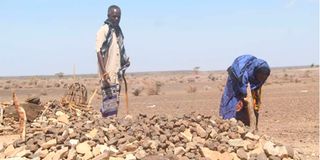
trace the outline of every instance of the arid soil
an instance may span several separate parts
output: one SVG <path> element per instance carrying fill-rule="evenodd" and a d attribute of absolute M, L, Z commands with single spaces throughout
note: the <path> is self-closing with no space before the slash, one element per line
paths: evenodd
<path fill-rule="evenodd" d="M 273 69 L 270 77 L 263 88 L 263 105 L 260 112 L 259 129 L 259 133 L 267 135 L 271 137 L 276 141 L 293 147 L 304 153 L 305 159 L 319 159 L 319 67 L 314 68 L 281 68 Z M 219 104 L 227 76 L 226 71 L 206 72 L 193 72 L 166 72 L 144 73 L 132 73 L 127 76 L 129 88 L 129 111 L 131 115 L 137 115 L 140 113 L 144 113 L 148 115 L 159 114 L 165 114 L 172 117 L 194 112 L 207 115 L 219 116 Z M 53 76 L 10 77 L 4 77 L 0 78 L 0 102 L 11 102 L 11 91 L 16 91 L 19 100 L 23 101 L 29 97 L 38 96 L 43 103 L 53 99 L 60 100 L 65 93 L 69 84 L 78 81 L 87 87 L 89 97 L 93 93 L 94 89 L 99 88 L 99 81 L 96 75 L 88 76 L 78 76 L 75 78 L 68 76 L 61 77 Z M 124 106 L 124 87 L 122 87 L 120 117 L 124 116 L 125 111 Z M 94 108 L 98 110 L 102 96 L 98 94 L 94 97 L 93 104 Z"/>

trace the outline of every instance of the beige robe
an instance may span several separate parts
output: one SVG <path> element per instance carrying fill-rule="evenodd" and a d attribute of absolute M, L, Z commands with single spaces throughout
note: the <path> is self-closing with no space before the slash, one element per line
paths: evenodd
<path fill-rule="evenodd" d="M 116 34 L 114 30 L 112 30 L 111 32 L 112 40 L 109 49 L 108 54 L 108 58 L 105 67 L 106 71 L 109 75 L 110 79 L 110 82 L 113 83 L 119 84 L 118 72 L 121 67 L 120 58 L 120 50 L 117 40 Z M 97 33 L 96 40 L 96 53 L 99 53 L 101 48 L 103 44 L 106 40 L 106 37 L 108 33 L 109 28 L 110 27 L 106 24 L 102 26 Z M 103 73 L 102 74 L 100 70 L 100 77 L 102 77 Z"/>

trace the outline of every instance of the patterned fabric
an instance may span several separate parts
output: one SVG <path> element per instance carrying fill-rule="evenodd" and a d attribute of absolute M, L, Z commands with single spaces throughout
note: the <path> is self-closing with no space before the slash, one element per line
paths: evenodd
<path fill-rule="evenodd" d="M 102 103 L 102 107 L 101 105 L 100 111 L 103 117 L 114 116 L 112 115 L 117 115 L 118 111 L 119 97 L 119 86 L 118 84 L 114 84 L 112 85 L 106 85 L 102 87 L 102 96 L 103 98 Z"/>

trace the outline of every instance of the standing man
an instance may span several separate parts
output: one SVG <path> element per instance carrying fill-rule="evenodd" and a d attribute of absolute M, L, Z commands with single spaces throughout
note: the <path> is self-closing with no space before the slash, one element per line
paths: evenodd
<path fill-rule="evenodd" d="M 98 64 L 101 81 L 101 88 L 103 99 L 102 107 L 100 109 L 103 117 L 117 115 L 119 105 L 120 85 L 121 82 L 124 78 L 124 74 L 126 69 L 130 64 L 129 59 L 126 55 L 123 41 L 124 37 L 121 29 L 119 25 L 120 20 L 121 16 L 121 11 L 119 7 L 115 5 L 111 5 L 108 9 L 108 17 L 107 19 L 97 33 L 96 42 L 96 51 L 98 60 Z"/>
<path fill-rule="evenodd" d="M 259 108 L 261 104 L 261 88 L 270 74 L 270 70 L 269 66 L 266 61 L 257 58 L 251 55 L 242 55 L 235 59 L 232 65 L 228 69 L 228 77 L 227 81 L 221 101 L 220 106 L 220 115 L 224 119 L 228 119 L 235 118 L 242 121 L 246 125 L 250 125 L 249 117 L 248 113 L 248 109 L 246 105 L 247 102 L 243 99 L 247 96 L 247 87 L 249 82 L 254 104 L 254 113 L 256 117 L 256 124 L 258 124 Z"/>

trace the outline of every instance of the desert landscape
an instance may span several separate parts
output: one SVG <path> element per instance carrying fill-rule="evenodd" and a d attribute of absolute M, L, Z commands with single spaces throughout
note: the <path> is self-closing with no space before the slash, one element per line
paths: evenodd
<path fill-rule="evenodd" d="M 198 131 L 200 124 L 204 130 L 207 130 L 206 125 L 211 124 L 213 128 L 218 127 L 217 132 L 222 134 L 224 129 L 219 126 L 227 123 L 232 126 L 238 123 L 233 121 L 219 121 L 219 104 L 227 76 L 226 71 L 204 71 L 195 70 L 189 71 L 127 73 L 129 104 L 129 113 L 133 119 L 138 118 L 135 122 L 151 126 L 156 124 L 151 123 L 155 116 L 158 120 L 159 125 L 173 121 L 176 125 L 181 120 L 187 121 L 190 126 L 190 132 L 204 139 L 203 145 L 214 151 L 224 153 L 223 149 L 211 148 L 208 141 L 214 139 L 210 130 L 202 136 Z M 273 68 L 270 76 L 263 88 L 262 101 L 263 105 L 260 111 L 259 130 L 256 134 L 273 142 L 290 146 L 301 155 L 301 159 L 319 159 L 319 66 L 300 67 Z M 0 77 L 0 101 L 3 106 L 12 104 L 12 92 L 15 92 L 21 104 L 26 100 L 35 97 L 40 99 L 40 106 L 54 106 L 55 101 L 59 102 L 66 93 L 71 84 L 76 82 L 85 85 L 89 98 L 97 88 L 97 93 L 93 98 L 89 111 L 82 109 L 83 115 L 71 114 L 72 110 L 67 108 L 61 108 L 62 113 L 70 115 L 68 123 L 79 121 L 83 116 L 84 121 L 94 121 L 95 126 L 99 127 L 100 123 L 113 123 L 113 118 L 108 122 L 95 114 L 99 111 L 101 100 L 101 91 L 99 91 L 99 79 L 97 75 L 72 75 L 66 76 L 61 73 L 50 76 Z M 4 154 L 12 142 L 19 138 L 18 131 L 19 126 L 18 119 L 13 120 L 12 115 L 4 112 L 4 119 L 0 126 L 0 158 L 7 158 L 11 156 Z M 176 148 L 172 150 L 173 154 L 181 158 L 192 159 L 197 159 L 205 157 L 206 148 L 199 146 L 192 152 L 188 153 L 185 147 L 177 148 L 178 143 L 174 143 Z M 126 119 L 124 99 L 124 87 L 122 87 L 120 107 L 118 119 Z M 235 153 L 239 159 L 250 159 L 245 156 L 241 158 L 240 146 L 234 146 L 228 141 L 231 148 L 230 153 Z M 31 130 L 34 126 L 31 122 L 27 122 L 27 141 L 39 131 Z M 297 159 L 289 156 L 274 156 L 268 151 L 264 149 L 269 159 Z M 238 133 L 234 137 L 240 136 L 258 144 L 262 138 L 248 138 L 247 134 Z M 50 121 L 49 117 L 58 113 L 51 108 L 47 110 L 48 115 L 45 121 Z M 143 159 L 142 153 L 135 151 L 132 159 Z M 38 147 L 28 154 L 24 153 L 22 157 L 30 158 L 40 146 L 38 143 Z M 61 147 L 48 148 L 48 150 L 57 153 L 65 148 Z M 67 158 L 71 151 L 65 151 L 57 159 Z M 34 114 L 38 121 L 45 108 Z M 15 148 L 22 146 L 22 142 L 15 141 Z M 102 139 L 102 143 L 112 145 L 110 137 L 106 142 Z M 151 149 L 145 149 L 144 153 L 153 153 Z M 100 154 L 95 154 L 86 158 L 92 159 Z M 45 158 L 48 154 L 36 157 L 40 159 Z M 119 130 L 119 126 L 116 122 L 113 127 Z M 246 147 L 245 155 L 249 155 L 249 152 Z M 182 129 L 181 133 L 185 133 L 188 129 Z M 124 149 L 126 153 L 130 153 L 129 149 Z M 88 139 L 80 139 L 81 143 Z M 26 109 L 27 113 L 32 111 Z M 104 122 L 95 123 L 100 120 Z M 215 118 L 215 122 L 210 120 Z M 238 125 L 244 127 L 242 123 Z M 121 146 L 116 149 L 121 150 Z M 123 158 L 130 159 L 128 156 Z M 194 132 L 192 128 L 196 128 Z M 83 153 L 81 156 L 87 155 Z M 76 156 L 72 158 L 80 158 Z"/>

